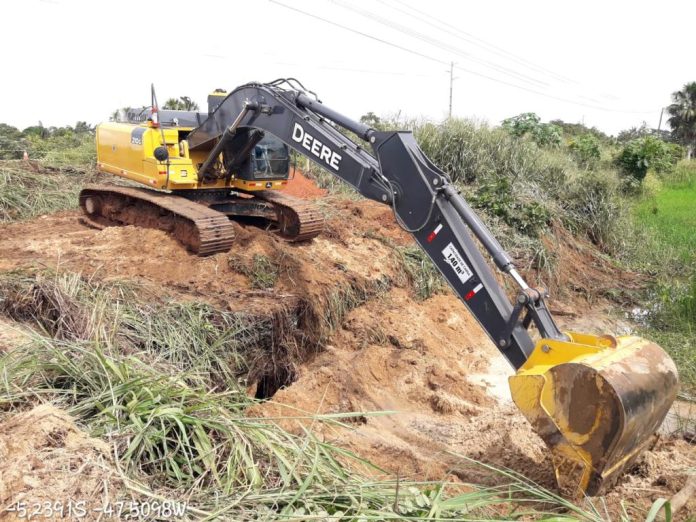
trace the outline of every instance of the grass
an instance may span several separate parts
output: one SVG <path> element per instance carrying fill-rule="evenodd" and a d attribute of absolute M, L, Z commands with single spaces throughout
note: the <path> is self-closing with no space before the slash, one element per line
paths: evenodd
<path fill-rule="evenodd" d="M 653 196 L 645 199 L 636 206 L 635 215 L 640 226 L 650 229 L 665 247 L 673 247 L 677 249 L 676 256 L 683 264 L 693 264 L 696 260 L 696 213 L 695 209 L 696 199 L 696 175 L 691 179 L 667 184 Z"/>
<path fill-rule="evenodd" d="M 264 254 L 254 254 L 249 260 L 247 256 L 239 254 L 234 254 L 229 257 L 228 262 L 231 268 L 245 275 L 248 279 L 252 288 L 263 290 L 273 288 L 278 280 L 280 269 L 279 264 Z"/>
<path fill-rule="evenodd" d="M 352 412 L 318 416 L 298 411 L 305 428 L 295 435 L 280 428 L 274 419 L 258 418 L 251 410 L 259 402 L 247 395 L 241 369 L 257 343 L 240 317 L 199 304 L 170 302 L 162 297 L 153 305 L 153 295 L 141 288 L 117 282 L 102 283 L 72 274 L 16 273 L 2 276 L 2 313 L 34 325 L 35 331 L 27 343 L 0 356 L 0 416 L 47 400 L 71 412 L 92 434 L 109 441 L 127 482 L 138 495 L 189 500 L 192 518 L 219 517 L 236 520 L 276 519 L 281 520 L 407 520 L 510 520 L 553 516 L 557 520 L 603 520 L 603 514 L 590 504 L 582 508 L 512 472 L 489 467 L 489 471 L 500 476 L 498 487 L 428 482 L 401 481 L 388 478 L 358 456 L 318 439 L 312 427 L 319 423 L 338 424 L 355 415 L 370 416 L 378 413 Z"/>
<path fill-rule="evenodd" d="M 79 192 L 84 184 L 94 180 L 96 174 L 85 171 L 78 171 L 74 169 L 51 169 L 35 164 L 30 165 L 21 161 L 0 161 L 0 222 L 9 222 L 26 219 L 47 213 L 74 208 L 78 206 L 78 198 Z"/>
<path fill-rule="evenodd" d="M 590 504 L 579 507 L 509 471 L 490 469 L 501 478 L 497 487 L 409 482 L 378 478 L 359 470 L 371 467 L 358 456 L 318 439 L 311 428 L 318 423 L 339 423 L 353 415 L 375 415 L 359 411 L 320 417 L 298 411 L 307 428 L 296 434 L 286 432 L 273 420 L 254 417 L 253 408 L 259 402 L 246 394 L 247 387 L 269 372 L 286 372 L 296 361 L 299 344 L 320 345 L 351 308 L 389 287 L 390 280 L 369 285 L 360 280 L 329 291 L 286 318 L 249 316 L 220 311 L 200 303 L 178 303 L 129 284 L 86 280 L 76 274 L 12 273 L 0 277 L 0 312 L 37 329 L 28 344 L 0 356 L 0 416 L 49 400 L 71 411 L 93 434 L 109 440 L 124 472 L 141 494 L 190 499 L 196 517 L 219 516 L 231 519 L 319 519 L 374 520 L 411 519 L 426 520 L 502 520 L 552 517 L 556 520 L 603 520 L 608 516 Z M 558 151 L 545 151 L 525 142 L 513 143 L 495 130 L 452 123 L 452 129 L 427 128 L 434 147 L 442 147 L 463 189 L 479 196 L 480 210 L 509 248 L 527 253 L 539 230 L 539 208 L 561 215 L 566 226 L 610 251 L 626 239 L 622 234 L 625 208 L 614 173 L 586 172 L 574 166 Z M 0 221 L 11 221 L 74 206 L 84 173 L 62 170 L 32 172 L 16 161 L 0 164 Z M 668 278 L 662 298 L 663 326 L 654 314 L 656 338 L 671 350 L 686 382 L 696 382 L 693 360 L 694 331 L 689 330 L 696 286 L 685 276 L 678 289 Z M 399 251 L 415 294 L 423 299 L 438 291 L 440 280 L 420 251 L 406 248 Z M 244 260 L 253 287 L 272 288 L 283 273 L 277 259 L 259 255 Z M 666 251 L 683 245 L 680 236 L 669 236 L 650 224 L 651 241 Z M 663 185 L 664 190 L 690 190 L 688 167 Z M 496 191 L 503 191 L 504 208 L 494 209 Z M 523 222 L 511 218 L 510 210 L 522 211 Z M 538 202 L 541 207 L 529 207 L 528 201 Z"/>
<path fill-rule="evenodd" d="M 435 294 L 443 291 L 447 285 L 435 266 L 421 248 L 417 246 L 409 246 L 407 247 L 397 247 L 397 251 L 401 259 L 410 283 L 413 289 L 416 299 L 421 301 L 429 298 Z"/>
<path fill-rule="evenodd" d="M 654 273 L 655 282 L 647 299 L 648 319 L 649 323 L 644 334 L 653 339 L 669 351 L 677 364 L 685 391 L 692 394 L 696 387 L 696 315 L 696 213 L 693 206 L 696 201 L 696 162 L 682 161 L 673 173 L 664 177 L 660 185 L 653 193 L 643 197 L 635 206 L 634 214 L 643 249 L 636 252 L 634 260 Z"/>

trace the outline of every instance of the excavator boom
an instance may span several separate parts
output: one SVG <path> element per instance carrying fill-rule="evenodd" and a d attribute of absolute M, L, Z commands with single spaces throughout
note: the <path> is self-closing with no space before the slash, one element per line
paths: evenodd
<path fill-rule="evenodd" d="M 255 130 L 269 133 L 356 189 L 362 196 L 392 207 L 397 222 L 414 238 L 517 373 L 509 379 L 513 400 L 550 448 L 560 488 L 569 495 L 598 494 L 611 485 L 650 442 L 676 396 L 678 385 L 677 369 L 668 355 L 657 345 L 636 337 L 598 336 L 560 331 L 545 304 L 546 292 L 529 287 L 515 267 L 512 260 L 454 186 L 448 175 L 436 167 L 422 152 L 410 131 L 379 131 L 354 121 L 326 106 L 295 80 L 279 80 L 267 84 L 251 83 L 237 88 L 223 99 L 209 117 L 187 135 L 186 142 L 190 152 L 212 151 L 197 173 L 199 182 L 236 135 L 252 136 Z M 519 287 L 513 304 L 493 274 L 487 257 Z M 540 339 L 534 342 L 529 330 L 537 329 Z M 349 139 L 350 132 L 365 144 Z"/>

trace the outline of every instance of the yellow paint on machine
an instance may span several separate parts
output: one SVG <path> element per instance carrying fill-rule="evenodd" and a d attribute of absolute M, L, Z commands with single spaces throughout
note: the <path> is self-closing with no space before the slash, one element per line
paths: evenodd
<path fill-rule="evenodd" d="M 96 131 L 97 153 L 97 167 L 102 171 L 140 183 L 153 188 L 169 190 L 183 190 L 238 189 L 250 192 L 264 190 L 282 190 L 288 183 L 284 180 L 243 180 L 232 176 L 228 179 L 219 179 L 204 184 L 198 181 L 198 166 L 204 162 L 209 152 L 205 150 L 190 152 L 186 140 L 182 138 L 193 129 L 184 127 L 158 128 L 149 123 L 138 124 L 113 122 L 99 124 Z M 154 154 L 155 148 L 163 146 L 163 135 L 169 155 L 168 161 L 158 161 Z"/>
<path fill-rule="evenodd" d="M 644 339 L 630 336 L 616 338 L 567 332 L 568 341 L 541 339 L 526 362 L 509 381 L 513 400 L 551 450 L 556 476 L 563 491 L 570 496 L 592 495 L 600 493 L 612 485 L 621 473 L 652 440 L 677 394 L 678 378 L 676 367 L 670 357 L 657 345 Z"/>

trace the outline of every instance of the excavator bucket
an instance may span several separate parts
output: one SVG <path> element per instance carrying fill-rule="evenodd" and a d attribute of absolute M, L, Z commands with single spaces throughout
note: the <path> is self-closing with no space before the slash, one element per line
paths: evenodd
<path fill-rule="evenodd" d="M 551 450 L 557 480 L 562 494 L 572 497 L 600 494 L 614 484 L 618 478 L 653 441 L 658 430 L 677 394 L 679 377 L 674 363 L 659 345 L 637 337 L 594 336 L 567 332 L 570 341 L 541 339 L 526 362 L 509 381 L 513 400 Z"/>

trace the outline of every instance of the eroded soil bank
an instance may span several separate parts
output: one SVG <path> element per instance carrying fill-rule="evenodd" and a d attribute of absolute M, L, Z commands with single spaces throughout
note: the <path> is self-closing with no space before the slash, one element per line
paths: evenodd
<path fill-rule="evenodd" d="M 506 378 L 512 371 L 458 299 L 446 290 L 426 300 L 417 300 L 399 248 L 411 246 L 410 237 L 395 224 L 389 209 L 372 203 L 325 197 L 320 202 L 329 217 L 325 233 L 309 243 L 289 244 L 260 229 L 238 225 L 233 251 L 206 258 L 193 257 L 163 232 L 129 227 L 94 230 L 79 224 L 77 211 L 62 212 L 0 227 L 0 272 L 22 269 L 52 269 L 75 272 L 105 280 L 133 280 L 175 300 L 204 301 L 220 309 L 267 316 L 286 314 L 295 333 L 278 338 L 286 372 L 264 382 L 262 372 L 250 381 L 248 393 L 272 399 L 253 409 L 256 414 L 270 416 L 293 413 L 363 412 L 346 420 L 342 427 L 314 423 L 311 428 L 328 439 L 367 458 L 386 471 L 414 479 L 453 479 L 485 483 L 496 479 L 461 456 L 517 471 L 551 489 L 554 485 L 553 471 L 546 448 L 507 398 Z M 599 333 L 616 332 L 628 326 L 610 312 L 615 306 L 605 299 L 613 289 L 635 284 L 637 276 L 611 266 L 588 245 L 559 236 L 552 243 L 560 265 L 556 279 L 548 282 L 557 298 L 551 303 L 563 328 Z M 52 475 L 25 468 L 34 447 L 32 437 L 57 438 L 50 433 L 60 432 L 62 452 L 100 462 L 93 476 L 109 472 L 108 456 L 98 441 L 83 439 L 60 413 L 40 411 L 39 420 L 7 419 L 0 427 L 0 501 L 7 502 L 35 487 L 26 481 L 33 478 L 52 495 Z M 597 505 L 613 514 L 621 513 L 621 501 L 629 515 L 645 509 L 655 498 L 670 497 L 686 485 L 688 469 L 696 467 L 696 449 L 684 440 L 663 436 L 609 495 Z M 27 323 L 19 325 L 5 316 L 1 324 L 0 347 L 11 350 Z M 270 260 L 276 274 L 272 285 L 260 284 L 254 262 L 261 257 Z M 26 431 L 22 448 L 12 446 L 18 428 Z M 696 501 L 691 500 L 679 516 L 696 513 Z M 308 196 L 321 196 L 314 186 Z M 287 420 L 287 429 L 298 428 Z M 14 477 L 18 471 L 29 479 Z M 97 485 L 90 494 L 100 495 Z"/>

